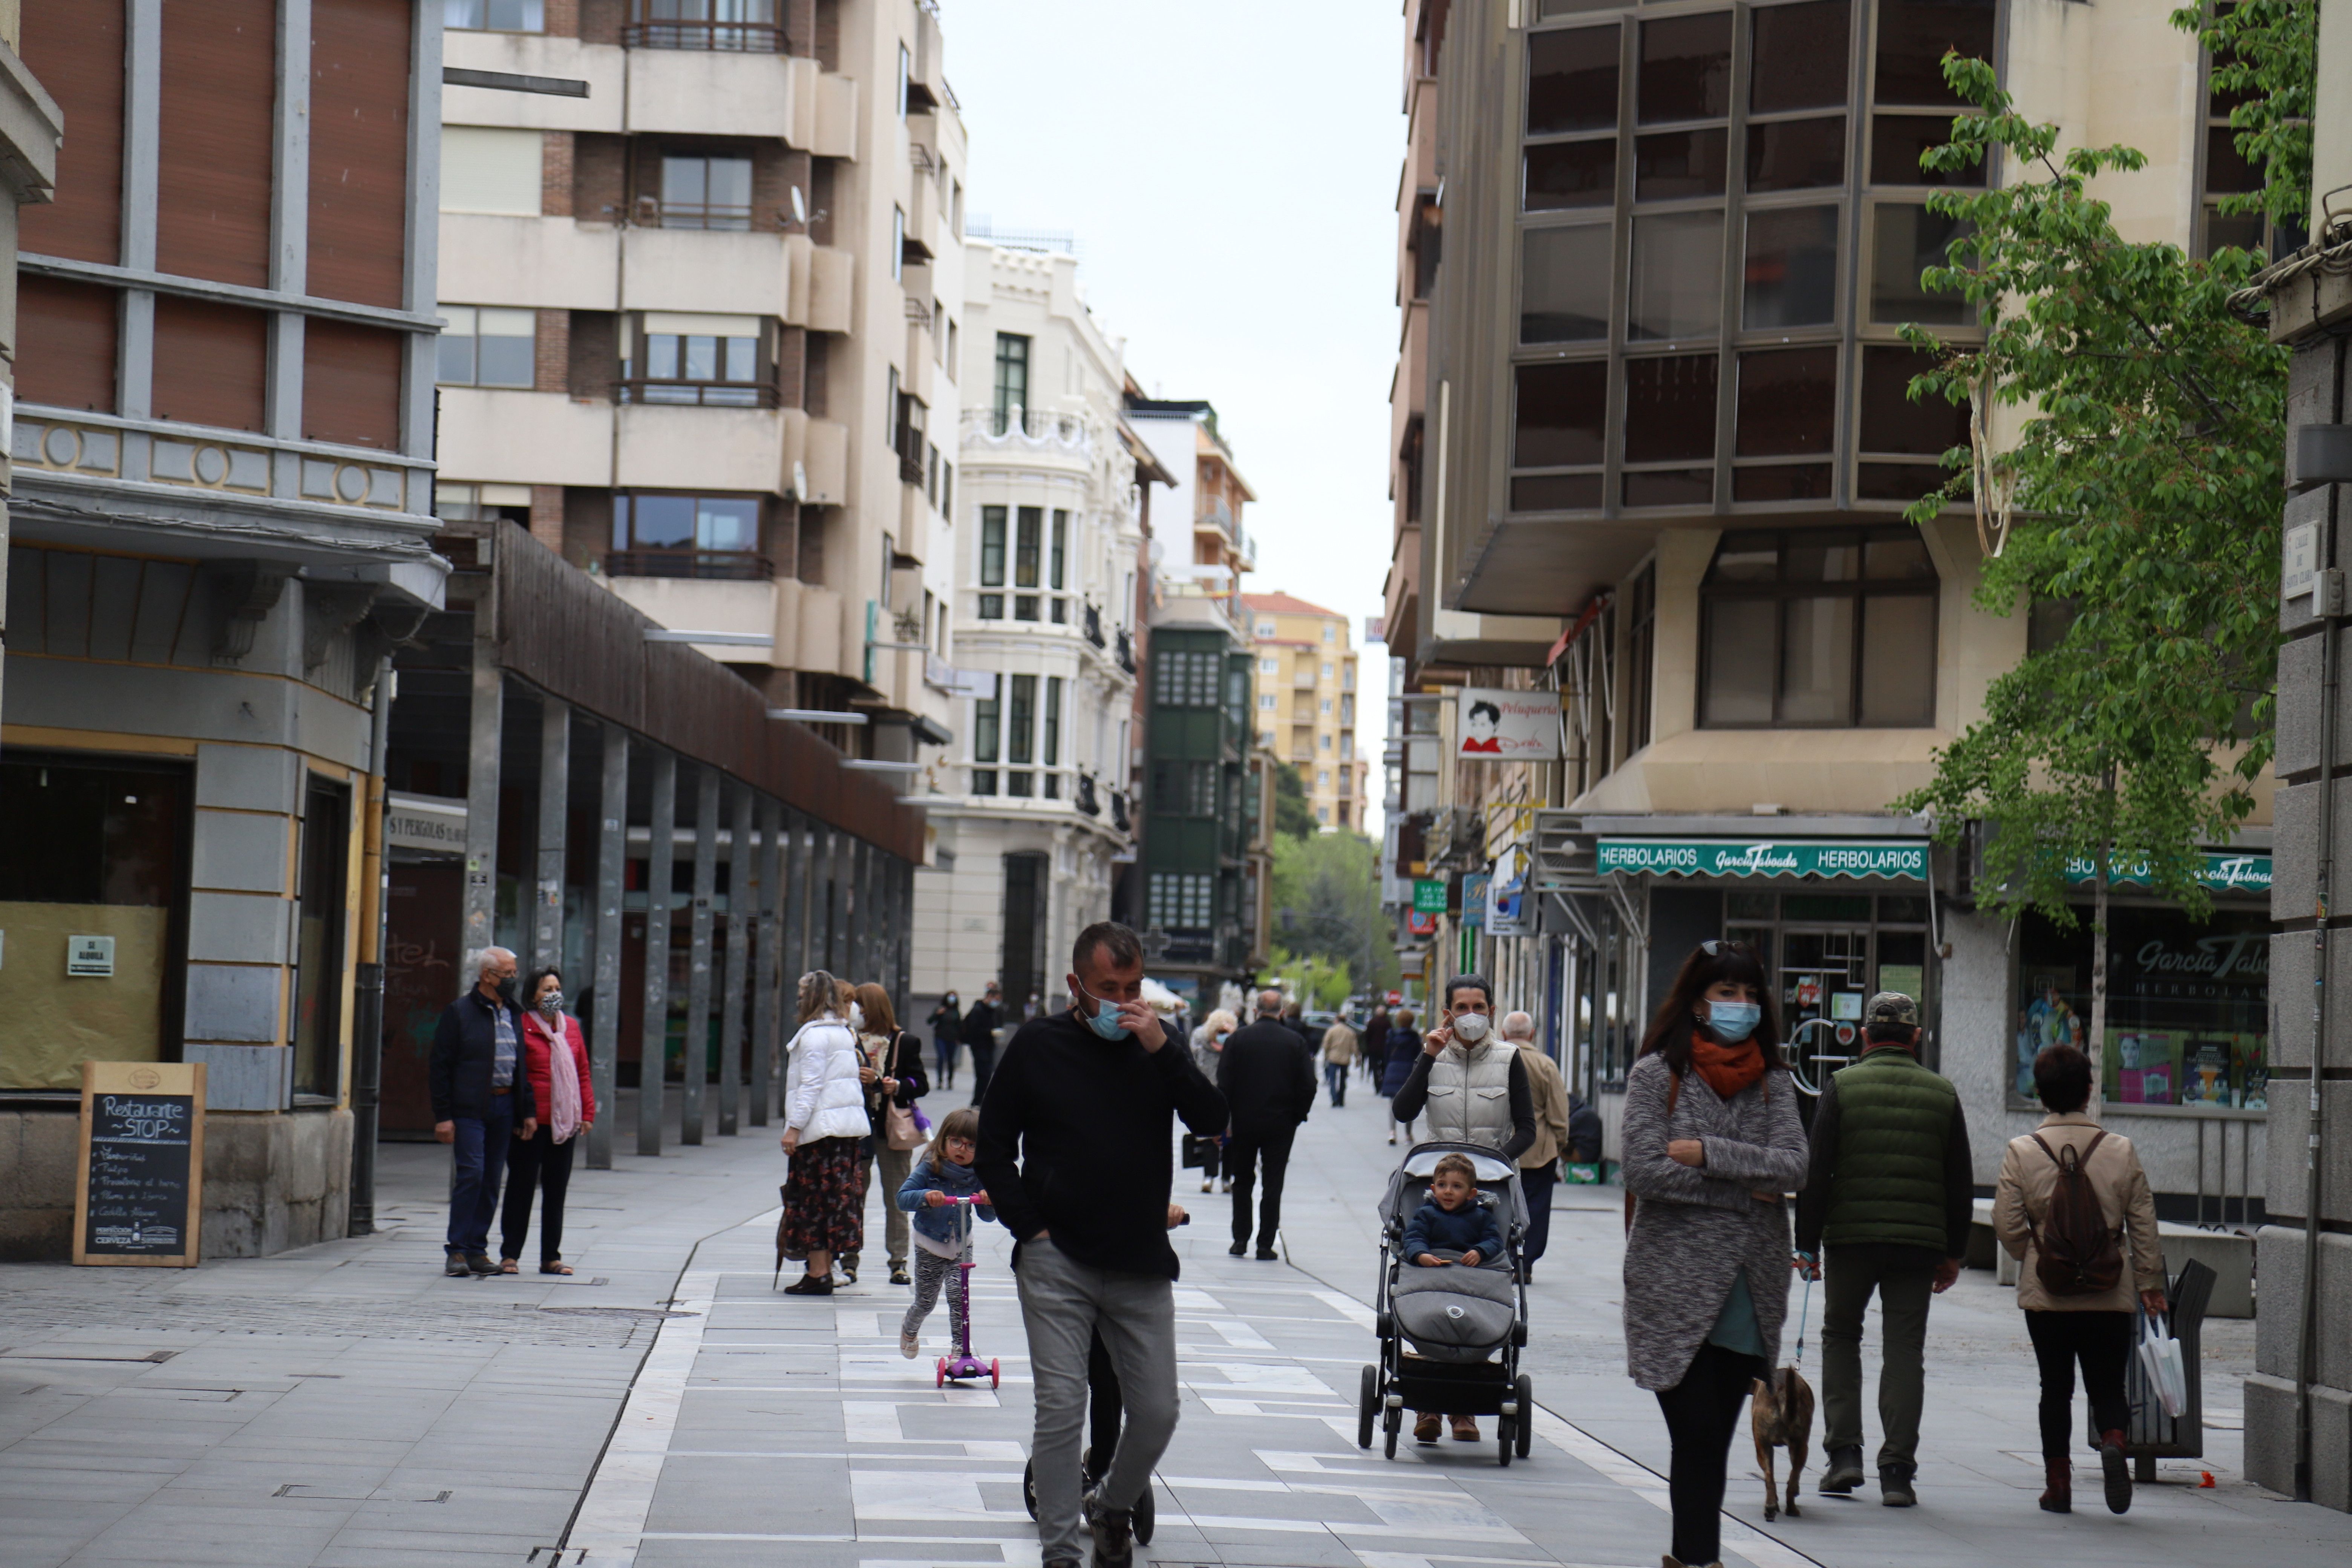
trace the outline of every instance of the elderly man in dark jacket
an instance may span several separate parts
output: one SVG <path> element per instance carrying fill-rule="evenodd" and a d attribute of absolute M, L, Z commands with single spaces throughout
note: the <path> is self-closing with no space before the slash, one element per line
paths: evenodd
<path fill-rule="evenodd" d="M 1259 993 L 1256 1020 L 1232 1034 L 1218 1062 L 1218 1086 L 1231 1108 L 1232 1123 L 1223 1163 L 1233 1183 L 1232 1256 L 1244 1256 L 1249 1243 L 1254 1168 L 1262 1163 L 1265 1186 L 1258 1219 L 1256 1258 L 1274 1261 L 1286 1164 L 1297 1127 L 1308 1117 L 1317 1088 L 1312 1048 L 1282 1021 L 1283 997 L 1277 990 Z"/>
<path fill-rule="evenodd" d="M 446 1007 L 436 1027 L 427 1069 L 437 1141 L 453 1145 L 453 1174 L 444 1272 L 453 1277 L 496 1274 L 499 1268 L 487 1253 L 489 1225 L 498 1209 L 509 1141 L 531 1139 L 538 1128 L 530 1075 L 520 1067 L 521 1016 L 514 997 L 517 960 L 506 948 L 488 947 L 474 957 L 475 986 Z"/>

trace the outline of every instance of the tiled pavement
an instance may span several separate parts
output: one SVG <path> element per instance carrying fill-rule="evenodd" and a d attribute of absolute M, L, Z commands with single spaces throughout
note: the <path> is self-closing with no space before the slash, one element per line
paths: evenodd
<path fill-rule="evenodd" d="M 389 1149 L 383 1206 L 400 1229 L 282 1258 L 179 1272 L 0 1268 L 0 1563 L 439 1563 L 1028 1565 L 1039 1559 L 1018 1489 L 1030 1424 L 1025 1362 L 1001 1230 L 985 1226 L 974 1289 L 975 1349 L 1004 1364 L 1001 1389 L 937 1390 L 930 1360 L 945 1343 L 946 1311 L 933 1315 L 920 1361 L 900 1359 L 895 1331 L 907 1296 L 878 1271 L 824 1302 L 772 1293 L 773 1133 L 746 1135 L 575 1178 L 568 1244 L 580 1281 L 438 1279 L 440 1151 Z M 1293 1162 L 1283 1265 L 1225 1256 L 1226 1199 L 1179 1189 L 1197 1222 L 1178 1233 L 1183 1420 L 1155 1481 L 1160 1524 L 1148 1559 L 1163 1563 L 1423 1568 L 1455 1564 L 1570 1563 L 1647 1568 L 1665 1544 L 1663 1436 L 1653 1402 L 1623 1379 L 1616 1320 L 1617 1194 L 1562 1194 L 1550 1260 L 1538 1273 L 1531 1368 L 1544 1414 L 1531 1459 L 1500 1469 L 1491 1442 L 1369 1454 L 1354 1447 L 1354 1386 L 1370 1351 L 1370 1205 L 1391 1162 L 1378 1102 L 1358 1092 L 1346 1110 L 1317 1110 Z M 2216 1460 L 2220 1486 L 2148 1488 L 2132 1514 L 2052 1520 L 2032 1509 L 2030 1363 L 2008 1294 L 1975 1276 L 1940 1302 L 1919 1510 L 1807 1498 L 1804 1517 L 1762 1528 L 1745 1439 L 1735 1448 L 1727 1560 L 1769 1567 L 1976 1563 L 2026 1553 L 2097 1563 L 2343 1563 L 2352 1556 L 2352 1520 L 2267 1498 Z M 2231 1326 L 2214 1335 L 2224 1373 L 2246 1335 Z M 2235 1405 L 2226 1376 L 2209 1402 Z"/>

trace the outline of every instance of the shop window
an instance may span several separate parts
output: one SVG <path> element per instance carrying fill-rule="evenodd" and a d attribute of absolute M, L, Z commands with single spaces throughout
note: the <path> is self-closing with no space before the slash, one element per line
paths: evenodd
<path fill-rule="evenodd" d="M 1751 123 L 1748 129 L 1747 184 L 1750 194 L 1839 186 L 1844 183 L 1846 123 L 1843 115 L 1824 118 Z"/>
<path fill-rule="evenodd" d="M 1842 106 L 1847 101 L 1851 23 L 1848 0 L 1813 0 L 1805 4 L 1759 7 L 1751 13 L 1752 65 L 1749 111 L 1755 113 Z"/>
<path fill-rule="evenodd" d="M 1633 218 L 1627 332 L 1630 340 L 1675 341 L 1716 336 L 1721 322 L 1723 215 L 1719 212 L 1646 214 Z"/>
<path fill-rule="evenodd" d="M 1593 140 L 1531 145 L 1526 150 L 1524 208 L 1534 212 L 1611 205 L 1615 198 L 1615 138 L 1606 137 Z"/>
<path fill-rule="evenodd" d="M 1635 200 L 1644 202 L 1672 200 L 1723 195 L 1726 185 L 1727 131 L 1721 128 L 1651 133 L 1635 140 Z"/>
<path fill-rule="evenodd" d="M 1949 172 L 1927 169 L 1920 161 L 1926 152 L 1951 142 L 1953 120 L 1948 116 L 1930 116 L 1875 114 L 1871 121 L 1870 180 L 1877 185 L 1943 186 L 1981 186 L 1985 182 L 1985 166 L 1980 161 Z"/>
<path fill-rule="evenodd" d="M 1833 205 L 1752 210 L 1747 215 L 1743 288 L 1742 325 L 1749 331 L 1829 324 L 1836 321 L 1840 209 Z"/>
<path fill-rule="evenodd" d="M 1950 243 L 1974 229 L 1964 219 L 1931 212 L 1923 205 L 1879 203 L 1874 206 L 1869 321 L 1877 324 L 1969 325 L 1975 321 L 1973 307 L 1958 291 L 1928 291 L 1921 279 L 1926 268 L 1950 265 Z"/>
<path fill-rule="evenodd" d="M 179 985 L 166 984 L 176 969 L 188 875 L 189 782 L 185 767 L 167 763 L 89 765 L 86 761 L 13 748 L 0 762 L 0 926 L 7 945 L 0 973 L 0 1089 L 76 1090 L 86 1056 L 118 1060 L 166 1060 L 177 1026 Z M 108 973 L 68 973 L 69 938 L 99 937 L 110 946 Z"/>
<path fill-rule="evenodd" d="M 675 576 L 733 579 L 762 579 L 772 575 L 770 563 L 760 555 L 761 502 L 757 497 L 625 492 L 614 495 L 613 552 L 604 563 L 607 572 L 615 575 Z"/>
<path fill-rule="evenodd" d="M 1954 50 L 1963 58 L 1990 60 L 1994 50 L 1996 0 L 1879 0 L 1874 98 L 1878 104 L 1940 105 L 1960 101 L 1945 82 L 1943 58 Z"/>
<path fill-rule="evenodd" d="M 1523 238 L 1519 336 L 1524 344 L 1606 341 L 1609 327 L 1614 230 L 1611 226 L 1588 224 L 1581 226 L 1528 230 Z"/>
<path fill-rule="evenodd" d="M 1746 353 L 1738 355 L 1735 454 L 1742 458 L 1827 454 L 1834 450 L 1838 351 L 1833 344 L 1812 348 Z"/>
<path fill-rule="evenodd" d="M 1727 537 L 1702 588 L 1703 636 L 1700 722 L 1706 727 L 1925 727 L 1934 721 L 1937 591 L 1935 575 L 1915 531 L 1906 529 L 1853 532 L 1807 532 Z"/>
<path fill-rule="evenodd" d="M 1728 11 L 1643 22 L 1637 98 L 1638 121 L 1645 124 L 1725 117 L 1729 112 L 1732 17 Z"/>
<path fill-rule="evenodd" d="M 1714 458 L 1717 394 L 1717 355 L 1707 353 L 1637 359 L 1626 363 L 1625 460 L 1633 463 L 1705 460 Z"/>
<path fill-rule="evenodd" d="M 2103 1092 L 2111 1107 L 2148 1106 L 2260 1110 L 2267 1108 L 2270 927 L 2265 910 L 2221 907 L 2200 923 L 2168 907 L 2116 902 L 2108 910 L 2106 1047 L 2103 1052 Z M 2021 918 L 2012 1089 L 2020 1100 L 2032 1101 L 2032 1059 L 2050 1043 L 2087 1044 L 2095 932 L 2091 908 L 2082 905 L 2071 931 L 2032 910 Z"/>
<path fill-rule="evenodd" d="M 437 381 L 442 384 L 530 389 L 534 384 L 536 312 L 530 310 L 452 305 L 439 307 L 442 331 L 437 340 Z"/>
<path fill-rule="evenodd" d="M 1601 462 L 1607 406 L 1608 366 L 1604 360 L 1517 366 L 1517 400 L 1513 463 L 1519 468 L 1562 467 Z"/>
<path fill-rule="evenodd" d="M 748 156 L 666 154 L 661 159 L 661 189 L 658 215 L 660 227 L 678 229 L 743 232 L 751 227 L 752 160 Z"/>
<path fill-rule="evenodd" d="M 1529 37 L 1527 134 L 1536 136 L 1613 127 L 1618 120 L 1619 30 L 1614 25 L 1600 27 L 1538 33 Z"/>
<path fill-rule="evenodd" d="M 345 965 L 345 886 L 350 841 L 350 785 L 312 778 L 308 788 L 300 832 L 300 871 L 292 1031 L 294 1093 L 332 1100 L 341 1090 L 341 1004 Z"/>

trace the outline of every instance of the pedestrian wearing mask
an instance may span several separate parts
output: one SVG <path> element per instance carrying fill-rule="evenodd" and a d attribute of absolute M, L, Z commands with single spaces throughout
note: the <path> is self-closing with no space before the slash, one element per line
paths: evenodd
<path fill-rule="evenodd" d="M 915 1101 L 929 1090 L 921 1063 L 921 1044 L 917 1037 L 898 1027 L 889 996 L 878 984 L 868 983 L 854 987 L 848 1022 L 858 1035 L 861 1058 L 859 1079 L 866 1092 L 866 1110 L 872 1131 L 860 1142 L 858 1205 L 862 1215 L 877 1165 L 889 1200 L 884 1205 L 891 1284 L 909 1285 L 909 1222 L 894 1199 L 906 1179 L 921 1140 L 911 1119 Z M 855 1283 L 861 1261 L 855 1250 L 839 1259 L 844 1277 Z"/>
<path fill-rule="evenodd" d="M 1925 1393 L 1924 1357 L 1931 1298 L 1958 1280 L 1973 1220 L 1973 1165 L 1961 1104 L 1951 1084 L 1918 1061 L 1919 1017 L 1916 1000 L 1898 992 L 1874 994 L 1865 1007 L 1864 1054 L 1825 1083 L 1811 1119 L 1809 1173 L 1797 1206 L 1796 1246 L 1808 1277 L 1826 1275 L 1822 1335 L 1825 1468 L 1818 1489 L 1826 1495 L 1849 1495 L 1863 1480 L 1862 1345 L 1865 1310 L 1874 1291 L 1881 1305 L 1883 1360 L 1877 1395 L 1883 1436 L 1876 1465 L 1884 1505 L 1915 1507 L 1917 1441 Z"/>
<path fill-rule="evenodd" d="M 1684 961 L 1626 1080 L 1622 1178 L 1632 1206 L 1623 1265 L 1622 1309 L 1630 1373 L 1638 1386 L 1655 1393 L 1670 1432 L 1672 1548 L 1665 1568 L 1698 1568 L 1720 1558 L 1719 1525 L 1729 1445 L 1751 1384 L 1777 1363 L 1791 1270 L 1790 1221 L 1783 1195 L 1804 1182 L 1808 1148 L 1760 963 L 1751 948 L 1721 941 L 1704 942 Z"/>
<path fill-rule="evenodd" d="M 1317 1082 L 1309 1047 L 1283 1020 L 1281 993 L 1269 989 L 1258 994 L 1256 1020 L 1232 1035 L 1220 1058 L 1216 1083 L 1231 1112 L 1231 1131 L 1225 1152 L 1225 1166 L 1233 1198 L 1231 1255 L 1240 1257 L 1249 1249 L 1254 1182 L 1262 1174 L 1263 1194 L 1257 1219 L 1256 1258 L 1274 1261 L 1278 1256 L 1275 1244 L 1288 1159 L 1297 1131 L 1310 1112 Z"/>
<path fill-rule="evenodd" d="M 1323 1033 L 1320 1043 L 1326 1082 L 1333 1108 L 1344 1108 L 1348 1079 L 1359 1054 L 1358 1035 L 1343 1019 L 1336 1019 Z"/>
<path fill-rule="evenodd" d="M 540 1274 L 568 1275 L 575 1272 L 561 1257 L 564 1204 L 578 1134 L 593 1125 L 596 1113 L 587 1051 L 578 1019 L 565 1013 L 561 972 L 549 967 L 530 974 L 520 990 L 530 1005 L 523 1013 L 522 1053 L 533 1100 L 546 1114 L 531 1137 L 516 1142 L 511 1150 L 502 1214 L 501 1274 L 517 1274 L 529 1231 L 534 1188 L 542 1194 Z"/>
<path fill-rule="evenodd" d="M 1398 1142 L 1397 1131 L 1400 1124 L 1409 1125 L 1409 1119 L 1397 1114 L 1394 1101 L 1423 1056 L 1423 1040 L 1414 1026 L 1416 1016 L 1412 1009 L 1401 1006 L 1393 1011 L 1383 1040 L 1386 1058 L 1380 1084 L 1380 1094 L 1390 1101 L 1391 1122 L 1387 1142 L 1392 1146 Z"/>
<path fill-rule="evenodd" d="M 834 1293 L 833 1265 L 836 1257 L 856 1255 L 862 1247 L 864 1196 L 857 1166 L 861 1141 L 871 1132 L 856 1037 L 846 1020 L 852 1002 L 849 987 L 824 970 L 803 974 L 798 987 L 798 1030 L 790 1044 L 782 1107 L 786 1126 L 780 1143 L 789 1161 L 778 1239 L 781 1256 L 804 1261 L 804 1275 L 783 1293 L 823 1296 Z"/>
<path fill-rule="evenodd" d="M 1210 1082 L 1217 1081 L 1223 1052 L 1239 1024 L 1233 1012 L 1220 1007 L 1212 1011 L 1199 1026 L 1191 1031 L 1189 1045 L 1196 1067 Z M 1223 1165 L 1227 1138 L 1222 1137 L 1204 1144 L 1201 1192 L 1212 1193 Z M 1232 1184 L 1228 1166 L 1223 1187 L 1230 1193 Z"/>
<path fill-rule="evenodd" d="M 1454 976 L 1444 990 L 1445 1020 L 1423 1038 L 1421 1053 L 1393 1101 L 1394 1120 L 1404 1124 L 1427 1112 L 1429 1141 L 1470 1142 L 1490 1148 L 1515 1163 L 1536 1139 L 1535 1111 L 1526 1067 L 1517 1049 L 1494 1036 L 1490 984 L 1482 975 L 1469 973 Z"/>
<path fill-rule="evenodd" d="M 1172 1121 L 1179 1116 L 1194 1134 L 1214 1134 L 1225 1125 L 1225 1103 L 1142 1000 L 1143 952 L 1130 929 L 1101 921 L 1080 932 L 1072 953 L 1069 1009 L 1027 1023 L 1009 1044 L 999 1079 L 982 1109 L 976 1173 L 1018 1245 L 1013 1260 L 1034 1377 L 1034 1461 L 1043 1568 L 1078 1568 L 1082 1509 L 1098 1568 L 1126 1568 L 1132 1561 L 1132 1508 L 1172 1436 L 1179 1413 L 1172 1285 L 1180 1268 L 1164 1229 L 1170 1214 Z M 1098 1332 L 1123 1394 L 1125 1425 L 1108 1474 L 1091 1493 L 1081 1493 L 1080 1470 L 1088 1393 L 1088 1349 Z"/>
<path fill-rule="evenodd" d="M 982 998 L 967 1012 L 960 1035 L 971 1058 L 972 1090 L 970 1103 L 976 1108 L 982 1104 L 993 1071 L 997 1049 L 996 1032 L 1003 1025 L 1002 988 L 995 981 L 988 982 Z"/>
<path fill-rule="evenodd" d="M 1547 1251 L 1552 1196 L 1559 1177 L 1559 1161 L 1569 1141 L 1570 1098 L 1557 1063 L 1535 1044 L 1535 1020 L 1528 1013 L 1515 1010 L 1505 1016 L 1501 1027 L 1504 1041 L 1517 1052 L 1517 1059 L 1526 1072 L 1535 1122 L 1535 1139 L 1519 1156 L 1519 1180 L 1529 1219 L 1522 1247 L 1522 1281 L 1531 1279 L 1533 1266 Z"/>
<path fill-rule="evenodd" d="M 2035 1088 L 2048 1113 L 2034 1131 L 2009 1142 L 1996 1189 L 1992 1227 L 2004 1248 L 2021 1263 L 2017 1289 L 2041 1375 L 2040 1426 L 2047 1483 L 2039 1506 L 2049 1512 L 2071 1512 L 2074 1383 L 2078 1362 L 2098 1442 L 2106 1505 L 2118 1515 L 2129 1509 L 2133 1488 L 2125 1447 L 2128 1419 L 2124 1376 L 2132 1351 L 2135 1300 L 2151 1315 L 2168 1310 L 2164 1261 L 2150 1185 L 2129 1140 L 2106 1131 L 2087 1113 L 2093 1070 L 2087 1055 L 2069 1042 L 2042 1047 L 2032 1064 Z"/>
<path fill-rule="evenodd" d="M 944 1088 L 953 1088 L 956 1058 L 961 1047 L 963 1017 L 960 1011 L 957 993 L 950 991 L 945 994 L 930 1015 L 928 1023 L 932 1031 L 937 1071 L 940 1085 Z"/>
<path fill-rule="evenodd" d="M 1360 1033 L 1360 1067 L 1376 1095 L 1380 1090 L 1380 1079 L 1385 1066 L 1386 1037 L 1389 1012 L 1376 1002 L 1365 1013 Z"/>
<path fill-rule="evenodd" d="M 488 1255 L 488 1228 L 498 1208 L 502 1177 L 509 1149 L 517 1139 L 530 1140 L 539 1129 L 529 1074 L 519 1070 L 524 1026 L 516 1001 L 517 959 L 506 948 L 488 947 L 471 955 L 467 967 L 478 976 L 474 987 L 447 1006 L 437 1024 L 428 1062 L 428 1085 L 438 1142 L 453 1146 L 453 1168 L 449 1215 L 445 1239 L 445 1274 L 453 1277 L 496 1274 L 499 1268 Z"/>

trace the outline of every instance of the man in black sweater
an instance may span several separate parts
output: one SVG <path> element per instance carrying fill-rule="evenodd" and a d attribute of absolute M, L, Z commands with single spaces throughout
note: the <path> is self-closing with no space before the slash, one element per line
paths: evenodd
<path fill-rule="evenodd" d="M 1232 1131 L 1223 1163 L 1232 1184 L 1232 1256 L 1243 1256 L 1249 1247 L 1254 1168 L 1263 1166 L 1264 1191 L 1257 1232 L 1256 1258 L 1274 1261 L 1286 1165 L 1297 1130 L 1309 1115 L 1316 1091 L 1312 1049 L 1284 1018 L 1282 994 L 1270 988 L 1258 994 L 1256 1020 L 1229 1037 L 1218 1063 L 1218 1087 L 1232 1110 Z"/>
<path fill-rule="evenodd" d="M 985 985 L 983 996 L 965 1015 L 960 1030 L 962 1042 L 971 1054 L 972 1069 L 972 1090 L 970 1104 L 976 1108 L 982 1104 L 993 1071 L 996 1056 L 996 1033 L 1001 1025 L 1003 1005 L 1001 986 L 993 980 Z"/>
<path fill-rule="evenodd" d="M 1167 1239 L 1174 1117 L 1202 1136 L 1224 1130 L 1226 1104 L 1142 1000 L 1143 953 L 1133 931 L 1102 921 L 1079 933 L 1067 982 L 1072 1006 L 1026 1022 L 1007 1045 L 981 1113 L 977 1171 L 1002 1220 L 1015 1237 L 1014 1267 L 1033 1368 L 1035 1424 L 1032 1452 L 1044 1568 L 1078 1568 L 1081 1510 L 1092 1527 L 1095 1563 L 1118 1568 L 1131 1563 L 1132 1508 L 1173 1433 L 1178 1412 L 1172 1289 L 1179 1263 Z M 1125 1426 L 1110 1469 L 1092 1495 L 1081 1498 L 1080 1469 L 1090 1342 L 1097 1333 L 1112 1362 L 1124 1399 Z"/>

